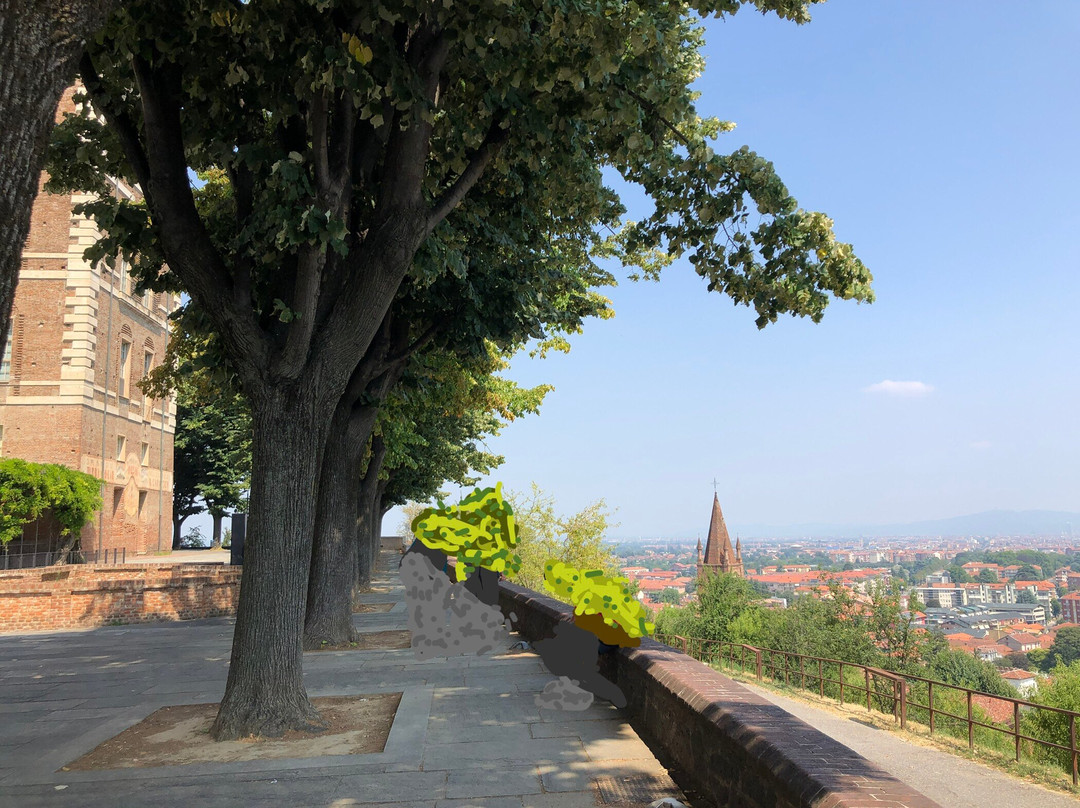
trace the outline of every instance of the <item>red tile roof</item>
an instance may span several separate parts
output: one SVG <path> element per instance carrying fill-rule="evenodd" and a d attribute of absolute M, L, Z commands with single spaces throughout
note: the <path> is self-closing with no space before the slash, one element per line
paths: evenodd
<path fill-rule="evenodd" d="M 1013 703 L 1004 699 L 989 696 L 975 695 L 972 702 L 988 714 L 992 722 L 997 723 L 1012 725 L 1014 718 L 1014 708 Z"/>

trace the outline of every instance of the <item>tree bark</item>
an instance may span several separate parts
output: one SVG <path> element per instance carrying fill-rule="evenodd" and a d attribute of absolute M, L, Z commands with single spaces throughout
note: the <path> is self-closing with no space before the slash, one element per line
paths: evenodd
<path fill-rule="evenodd" d="M 182 518 L 173 518 L 173 528 L 172 547 L 173 551 L 181 549 L 182 530 L 182 526 L 188 517 L 184 515 Z"/>
<path fill-rule="evenodd" d="M 340 645 L 356 638 L 352 622 L 352 611 L 358 586 L 368 582 L 370 567 L 362 556 L 362 490 L 363 456 L 383 402 L 402 374 L 409 355 L 430 339 L 430 333 L 409 347 L 409 323 L 388 313 L 361 363 L 356 367 L 347 389 L 338 403 L 323 460 L 308 595 L 304 645 L 306 649 L 315 649 L 325 644 Z M 378 473 L 385 455 L 385 447 L 380 438 L 373 442 L 368 469 Z"/>
<path fill-rule="evenodd" d="M 359 488 L 359 507 L 358 532 L 359 554 L 358 579 L 362 585 L 367 585 L 370 581 L 377 564 L 381 534 L 381 523 L 382 513 L 379 503 L 382 487 L 378 479 L 386 454 L 387 448 L 381 436 L 376 436 L 372 439 L 371 456 Z"/>
<path fill-rule="evenodd" d="M 304 379 L 294 385 L 274 384 L 252 398 L 253 440 L 251 500 L 261 505 L 251 510 L 229 674 L 225 694 L 210 735 L 218 741 L 251 736 L 279 737 L 289 728 L 304 731 L 326 727 L 308 699 L 302 676 L 302 637 L 320 467 L 335 397 Z"/>
<path fill-rule="evenodd" d="M 213 520 L 213 525 L 211 549 L 221 549 L 222 544 L 221 533 L 222 528 L 223 514 L 212 514 Z"/>
<path fill-rule="evenodd" d="M 352 401 L 342 399 L 332 422 L 322 465 L 304 630 L 304 647 L 310 651 L 325 644 L 338 645 L 355 640 L 352 618 L 353 595 L 357 584 L 358 546 L 357 537 L 358 505 L 356 490 L 359 483 L 363 452 L 376 418 L 376 410 L 358 416 L 352 413 Z"/>
<path fill-rule="evenodd" d="M 109 14 L 122 4 L 117 0 L 52 0 L 48 2 L 21 0 L 0 0 L 0 155 L 0 354 L 6 343 L 22 250 L 28 236 L 32 206 L 37 193 L 48 140 L 61 94 L 71 82 L 86 39 L 103 24 Z"/>

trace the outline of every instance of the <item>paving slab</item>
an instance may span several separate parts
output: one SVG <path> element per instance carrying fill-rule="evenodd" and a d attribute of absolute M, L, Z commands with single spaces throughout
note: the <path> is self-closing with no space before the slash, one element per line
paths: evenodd
<path fill-rule="evenodd" d="M 553 678 L 535 653 L 505 651 L 489 656 L 418 660 L 411 649 L 306 653 L 305 682 L 311 697 L 398 691 L 404 693 L 383 753 L 90 771 L 61 771 L 62 767 L 164 706 L 215 702 L 225 689 L 234 621 L 230 617 L 206 620 L 0 636 L 0 808 L 149 806 L 156 808 L 203 806 L 282 806 L 422 808 L 584 808 L 597 804 L 596 778 L 646 770 L 665 771 L 613 706 L 598 703 L 584 711 L 571 713 L 536 708 L 534 697 Z M 387 554 L 375 582 L 381 590 L 361 594 L 361 602 L 394 604 L 389 612 L 354 615 L 354 624 L 364 632 L 407 627 L 403 587 L 393 584 L 398 557 Z"/>
<path fill-rule="evenodd" d="M 502 797 L 516 795 L 537 794 L 543 791 L 538 770 L 534 765 L 521 768 L 496 767 L 453 771 L 448 772 L 446 794 L 448 798 L 471 798 Z"/>

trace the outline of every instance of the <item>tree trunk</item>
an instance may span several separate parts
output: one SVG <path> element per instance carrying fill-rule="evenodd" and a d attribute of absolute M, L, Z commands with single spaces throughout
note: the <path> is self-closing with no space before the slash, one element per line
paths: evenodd
<path fill-rule="evenodd" d="M 367 407 L 359 415 L 353 411 L 352 400 L 342 399 L 335 414 L 322 463 L 304 632 L 304 647 L 309 650 L 319 648 L 324 644 L 338 645 L 355 640 L 352 618 L 353 595 L 357 583 L 358 547 L 357 537 L 358 503 L 356 493 L 360 480 L 360 467 L 364 450 L 376 417 L 376 409 Z"/>
<path fill-rule="evenodd" d="M 382 526 L 386 513 L 391 509 L 383 505 L 384 497 L 389 481 L 385 479 L 379 479 L 373 505 L 374 547 L 371 569 L 376 569 L 382 549 Z M 385 450 L 384 455 L 380 463 L 380 467 L 385 459 Z"/>
<path fill-rule="evenodd" d="M 212 514 L 213 520 L 213 527 L 211 549 L 217 550 L 221 549 L 222 543 L 221 534 L 222 528 L 223 514 L 217 513 L 219 514 Z"/>
<path fill-rule="evenodd" d="M 378 548 L 381 530 L 381 512 L 378 506 L 380 489 L 378 477 L 385 459 L 387 448 L 381 436 L 375 436 L 371 443 L 371 456 L 360 483 L 358 501 L 357 541 L 359 548 L 358 556 L 357 579 L 361 586 L 369 584 L 378 559 Z"/>
<path fill-rule="evenodd" d="M 116 0 L 53 1 L 0 0 L 0 145 L 0 354 L 6 343 L 22 249 L 29 232 L 32 205 L 37 194 L 46 148 L 59 101 L 64 90 L 71 82 L 86 39 L 103 24 L 109 13 L 121 4 Z"/>
<path fill-rule="evenodd" d="M 307 731 L 325 727 L 307 696 L 302 677 L 302 635 L 321 461 L 335 397 L 315 388 L 309 379 L 290 385 L 274 383 L 252 398 L 253 427 L 251 501 L 260 505 L 251 510 L 244 552 L 244 562 L 228 683 L 211 735 L 218 741 L 253 736 L 279 737 L 288 729 Z"/>
<path fill-rule="evenodd" d="M 177 518 L 173 518 L 173 528 L 172 547 L 173 551 L 181 549 L 182 530 L 182 526 L 188 517 L 187 515 Z"/>

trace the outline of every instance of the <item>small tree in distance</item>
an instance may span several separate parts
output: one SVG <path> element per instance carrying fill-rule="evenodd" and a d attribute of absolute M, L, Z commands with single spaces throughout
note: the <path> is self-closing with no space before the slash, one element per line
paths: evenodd
<path fill-rule="evenodd" d="M 617 576 L 620 570 L 620 564 L 613 547 L 603 541 L 608 529 L 616 526 L 609 521 L 611 516 L 603 500 L 596 501 L 575 514 L 563 517 L 557 514 L 554 498 L 546 493 L 534 481 L 529 493 L 508 492 L 504 495 L 513 508 L 518 535 L 517 553 L 521 558 L 521 566 L 513 582 L 538 591 L 544 592 L 545 568 L 549 560 L 559 561 L 580 569 L 602 569 L 605 576 Z"/>
<path fill-rule="evenodd" d="M 681 601 L 682 597 L 682 593 L 674 587 L 665 587 L 659 594 L 657 599 L 661 604 L 678 605 Z"/>

